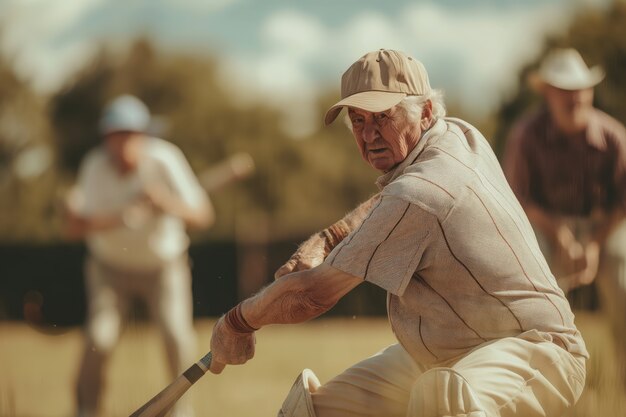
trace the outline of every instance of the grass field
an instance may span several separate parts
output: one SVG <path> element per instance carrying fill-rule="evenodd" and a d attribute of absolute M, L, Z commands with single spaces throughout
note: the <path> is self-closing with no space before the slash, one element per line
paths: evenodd
<path fill-rule="evenodd" d="M 350 319 L 321 319 L 298 326 L 268 326 L 257 333 L 257 356 L 246 365 L 227 368 L 220 376 L 208 374 L 185 395 L 191 395 L 198 417 L 221 416 L 274 416 L 296 375 L 305 367 L 312 368 L 323 382 L 357 361 L 374 353 L 395 340 L 385 318 L 357 318 Z M 0 417 L 68 417 L 73 415 L 73 382 L 76 374 L 81 345 L 80 328 L 72 329 L 55 335 L 42 333 L 22 323 L 0 322 Z M 108 385 L 104 401 L 104 417 L 127 416 L 168 383 L 160 340 L 154 329 L 140 324 L 132 324 L 127 329 L 108 367 Z M 567 416 L 626 416 L 626 390 L 618 375 L 624 364 L 616 360 L 611 337 L 605 322 L 598 315 L 577 313 L 577 323 L 586 340 L 592 357 L 588 365 L 587 387 L 579 403 Z M 196 321 L 199 337 L 198 358 L 208 349 L 212 320 Z"/>

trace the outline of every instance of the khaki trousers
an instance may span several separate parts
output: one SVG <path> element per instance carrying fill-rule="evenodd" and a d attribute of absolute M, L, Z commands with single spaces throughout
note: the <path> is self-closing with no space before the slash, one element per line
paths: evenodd
<path fill-rule="evenodd" d="M 395 344 L 350 368 L 319 388 L 312 395 L 316 417 L 377 416 L 396 417 L 508 417 L 559 416 L 577 401 L 583 389 L 585 377 L 585 358 L 574 356 L 555 344 L 545 341 L 535 332 L 528 332 L 520 337 L 507 338 L 483 344 L 458 360 L 435 366 L 428 366 L 416 363 L 400 344 Z"/>
<path fill-rule="evenodd" d="M 79 415 L 86 416 L 97 415 L 104 379 L 104 366 L 119 338 L 131 301 L 137 298 L 145 302 L 151 317 L 158 326 L 165 344 L 169 368 L 172 378 L 183 372 L 194 360 L 197 343 L 193 326 L 191 280 L 191 275 L 187 257 L 185 256 L 166 264 L 155 270 L 144 272 L 125 271 L 105 265 L 93 258 L 88 259 L 86 263 L 86 289 L 88 305 L 84 352 L 77 382 L 77 399 Z M 171 416 L 192 416 L 191 404 L 183 399 L 172 412 Z M 137 369 L 138 372 L 150 371 Z"/>

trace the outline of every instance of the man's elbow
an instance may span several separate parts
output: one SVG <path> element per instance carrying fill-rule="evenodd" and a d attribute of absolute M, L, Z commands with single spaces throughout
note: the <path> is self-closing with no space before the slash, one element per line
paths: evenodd
<path fill-rule="evenodd" d="M 188 222 L 190 227 L 197 229 L 204 229 L 208 228 L 214 224 L 215 220 L 215 214 L 214 210 L 210 207 L 204 207 L 196 212 L 192 219 Z"/>
<path fill-rule="evenodd" d="M 83 239 L 86 235 L 86 226 L 83 221 L 77 220 L 68 221 L 62 226 L 61 231 L 61 237 L 66 240 L 74 241 Z"/>
<path fill-rule="evenodd" d="M 301 312 L 296 308 L 293 315 L 302 315 L 306 320 L 318 317 L 328 311 L 337 304 L 339 298 L 324 296 L 323 297 L 312 293 L 305 293 L 301 295 L 299 305 Z"/>
<path fill-rule="evenodd" d="M 287 322 L 294 323 L 303 322 L 321 315 L 333 308 L 341 298 L 362 281 L 360 278 L 348 276 L 331 276 L 326 279 L 320 280 L 320 274 L 333 274 L 336 270 L 330 269 L 323 264 L 311 269 L 294 272 L 287 275 L 278 281 L 281 288 L 289 288 L 283 291 L 279 298 L 280 310 L 290 316 Z"/>

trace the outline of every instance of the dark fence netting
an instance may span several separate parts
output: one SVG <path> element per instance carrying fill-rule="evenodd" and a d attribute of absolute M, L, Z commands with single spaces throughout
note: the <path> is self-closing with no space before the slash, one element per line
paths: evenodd
<path fill-rule="evenodd" d="M 84 244 L 62 244 L 49 245 L 0 245 L 0 320 L 24 320 L 34 325 L 52 330 L 82 324 L 86 311 L 86 302 L 83 269 L 87 251 Z M 189 252 L 193 278 L 192 284 L 194 317 L 214 317 L 223 314 L 240 300 L 256 292 L 273 280 L 273 273 L 290 255 L 297 247 L 297 242 L 282 242 L 267 244 L 237 244 L 233 242 L 202 242 L 191 245 Z M 341 300 L 328 314 L 346 316 L 385 315 L 385 292 L 369 283 L 364 283 Z M 146 317 L 146 308 L 138 303 L 133 307 L 132 314 L 141 319 Z"/>

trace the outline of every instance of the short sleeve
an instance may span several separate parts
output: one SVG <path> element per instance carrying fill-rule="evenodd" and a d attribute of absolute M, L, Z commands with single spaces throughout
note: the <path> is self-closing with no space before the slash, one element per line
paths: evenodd
<path fill-rule="evenodd" d="M 398 296 L 402 295 L 419 264 L 432 232 L 433 216 L 417 206 L 395 196 L 383 196 L 359 227 L 329 254 L 325 262 L 331 266 L 354 276 L 360 277 Z"/>
<path fill-rule="evenodd" d="M 96 150 L 94 150 L 85 157 L 79 168 L 76 185 L 73 189 L 71 195 L 73 207 L 79 215 L 86 216 L 90 216 L 98 212 L 100 203 L 99 198 L 100 194 L 96 190 L 100 190 L 100 178 L 103 167 L 101 153 Z"/>
<path fill-rule="evenodd" d="M 169 155 L 167 161 L 161 161 L 164 169 L 166 170 L 170 185 L 176 194 L 186 203 L 193 207 L 198 207 L 205 203 L 208 199 L 206 193 L 200 184 L 191 167 L 181 151 L 177 148 L 172 147 Z"/>

